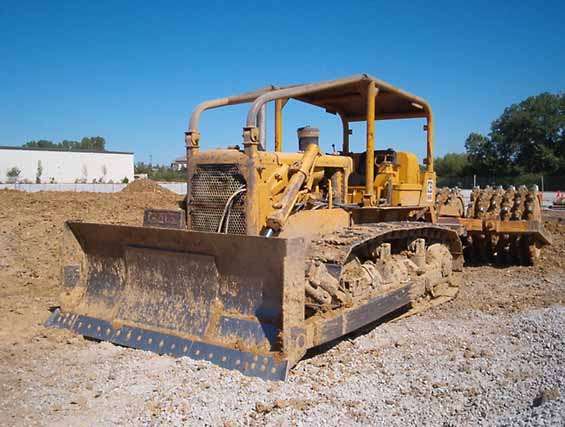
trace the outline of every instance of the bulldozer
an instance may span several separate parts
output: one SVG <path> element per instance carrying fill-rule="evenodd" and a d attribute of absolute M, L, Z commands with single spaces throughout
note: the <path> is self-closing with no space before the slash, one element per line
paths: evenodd
<path fill-rule="evenodd" d="M 143 227 L 67 221 L 62 244 L 61 302 L 47 322 L 48 326 L 68 329 L 86 337 L 159 353 L 202 360 L 268 380 L 285 380 L 290 369 L 312 348 L 331 342 L 380 319 L 407 315 L 453 299 L 459 290 L 465 248 L 474 233 L 515 233 L 539 248 L 548 242 L 539 220 L 489 219 L 487 231 L 483 219 L 467 218 L 462 200 L 437 191 L 433 160 L 434 118 L 430 105 L 423 99 L 364 73 L 336 80 L 282 87 L 270 86 L 249 93 L 203 102 L 194 109 L 185 136 L 187 163 L 187 195 L 184 210 L 145 210 Z M 341 150 L 322 153 L 319 128 L 307 126 L 299 128 L 291 151 L 283 151 L 283 111 L 289 99 L 319 107 L 342 120 Z M 222 149 L 201 150 L 200 117 L 206 110 L 249 103 L 241 144 Z M 376 148 L 375 126 L 379 120 L 424 119 L 426 156 L 422 166 L 413 153 Z M 350 151 L 351 123 L 365 122 L 365 149 L 361 152 Z M 269 152 L 266 140 L 266 104 L 274 105 L 274 144 Z"/>

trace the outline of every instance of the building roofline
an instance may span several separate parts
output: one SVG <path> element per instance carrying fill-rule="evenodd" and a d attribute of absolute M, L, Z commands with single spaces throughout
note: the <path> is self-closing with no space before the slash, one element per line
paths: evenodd
<path fill-rule="evenodd" d="M 134 155 L 134 152 L 112 151 L 107 151 L 85 150 L 68 150 L 59 148 L 45 147 L 38 147 L 4 146 L 0 146 L 0 150 L 10 150 L 33 151 L 50 151 L 54 152 L 75 153 L 85 153 L 108 154 L 119 154 Z"/>

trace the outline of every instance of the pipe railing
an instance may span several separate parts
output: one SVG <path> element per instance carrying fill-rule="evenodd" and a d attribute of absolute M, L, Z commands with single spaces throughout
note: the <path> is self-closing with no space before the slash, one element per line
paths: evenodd
<path fill-rule="evenodd" d="M 422 110 L 427 121 L 425 129 L 427 133 L 426 142 L 426 149 L 427 153 L 426 164 L 428 172 L 433 172 L 433 153 L 434 137 L 433 132 L 434 128 L 433 115 L 430 105 L 425 100 L 393 86 L 383 81 L 374 78 L 366 74 L 360 74 L 335 80 L 309 84 L 292 86 L 266 92 L 257 97 L 253 102 L 246 119 L 246 125 L 244 128 L 244 144 L 257 143 L 260 135 L 256 131 L 258 120 L 258 115 L 263 105 L 271 101 L 303 96 L 320 91 L 339 87 L 347 84 L 360 83 L 364 81 L 373 82 L 377 90 L 394 93 L 410 101 L 414 107 Z M 342 124 L 349 126 L 349 118 L 342 116 Z M 416 115 L 408 113 L 404 115 L 407 117 Z M 347 149 L 349 144 L 349 135 L 347 135 Z M 404 114 L 399 114 L 398 118 L 402 118 Z M 344 143 L 345 141 L 345 128 L 344 130 Z"/>
<path fill-rule="evenodd" d="M 365 206 L 372 206 L 375 200 L 374 193 L 374 187 L 375 147 L 375 112 L 376 100 L 378 93 L 378 89 L 372 81 L 370 81 L 366 89 L 366 138 L 365 191 L 363 197 L 363 202 Z"/>
<path fill-rule="evenodd" d="M 240 95 L 209 100 L 200 103 L 193 111 L 189 120 L 188 129 L 185 133 L 185 140 L 187 147 L 198 146 L 198 142 L 200 138 L 199 127 L 200 116 L 204 111 L 221 107 L 246 103 L 252 102 L 258 97 L 263 94 L 277 89 L 277 86 L 270 85 L 252 92 L 245 93 Z"/>
<path fill-rule="evenodd" d="M 356 75 L 347 78 L 335 80 L 289 87 L 265 93 L 255 99 L 248 113 L 246 123 L 246 128 L 257 127 L 257 116 L 262 105 L 268 102 L 283 98 L 291 98 L 306 95 L 315 92 L 328 89 L 335 88 L 348 84 L 359 82 L 363 80 L 370 79 L 365 75 Z"/>
<path fill-rule="evenodd" d="M 197 148 L 200 137 L 199 124 L 201 114 L 207 110 L 226 106 L 253 102 L 248 113 L 244 130 L 244 142 L 256 143 L 264 147 L 266 130 L 264 128 L 265 104 L 271 101 L 275 101 L 275 151 L 282 151 L 282 108 L 289 98 L 304 96 L 315 92 L 339 87 L 347 84 L 360 83 L 364 81 L 373 82 L 377 90 L 383 90 L 394 93 L 409 100 L 415 108 L 421 108 L 427 121 L 425 128 L 427 134 L 426 143 L 427 153 L 426 164 L 428 172 L 433 172 L 433 164 L 434 126 L 432 110 L 428 103 L 422 99 L 366 74 L 360 74 L 340 79 L 309 84 L 289 86 L 281 88 L 271 85 L 261 89 L 235 96 L 220 98 L 203 102 L 196 107 L 190 118 L 185 140 L 187 148 Z M 344 130 L 343 135 L 344 149 L 349 150 L 349 124 L 350 118 L 340 114 Z M 407 118 L 411 114 L 406 114 Z"/>

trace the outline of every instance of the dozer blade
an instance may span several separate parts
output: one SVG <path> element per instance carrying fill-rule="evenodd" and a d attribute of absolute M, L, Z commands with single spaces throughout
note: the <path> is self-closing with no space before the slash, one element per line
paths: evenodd
<path fill-rule="evenodd" d="M 243 374 L 268 379 L 285 379 L 288 371 L 305 353 L 304 329 L 304 242 L 300 239 L 284 239 L 195 232 L 182 230 L 67 222 L 62 248 L 62 284 L 64 288 L 60 306 L 47 321 L 48 326 L 64 328 L 85 336 L 139 349 L 209 361 L 226 368 L 240 370 Z"/>

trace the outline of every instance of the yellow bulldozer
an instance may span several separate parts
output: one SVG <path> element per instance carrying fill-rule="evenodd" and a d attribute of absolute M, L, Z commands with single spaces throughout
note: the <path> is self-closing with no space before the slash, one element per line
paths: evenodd
<path fill-rule="evenodd" d="M 185 137 L 188 187 L 185 210 L 146 210 L 143 227 L 67 221 L 62 247 L 62 294 L 60 306 L 47 321 L 49 326 L 69 329 L 81 335 L 139 349 L 208 361 L 249 375 L 275 380 L 285 379 L 290 368 L 311 348 L 335 340 L 385 316 L 405 315 L 451 299 L 457 294 L 466 249 L 477 247 L 497 252 L 492 245 L 493 235 L 513 248 L 517 239 L 531 263 L 539 248 L 550 241 L 543 229 L 537 195 L 523 199 L 522 216 L 480 215 L 479 202 L 468 218 L 463 199 L 451 190 L 437 192 L 433 160 L 433 113 L 427 101 L 375 78 L 364 74 L 331 81 L 282 87 L 269 86 L 258 91 L 204 102 L 193 111 Z M 322 153 L 318 128 L 308 126 L 298 129 L 297 147 L 284 153 L 282 133 L 284 107 L 288 100 L 295 100 L 319 107 L 341 119 L 343 130 L 339 152 Z M 244 103 L 250 104 L 243 132 L 242 145 L 224 149 L 200 150 L 199 118 L 205 110 Z M 378 120 L 424 119 L 426 157 L 422 167 L 414 154 L 375 147 L 375 125 Z M 356 153 L 350 150 L 350 123 L 366 122 L 365 151 Z M 274 105 L 274 148 L 266 150 L 266 104 Z"/>

